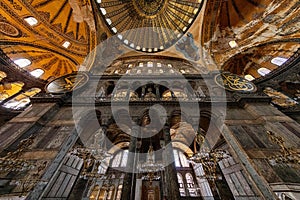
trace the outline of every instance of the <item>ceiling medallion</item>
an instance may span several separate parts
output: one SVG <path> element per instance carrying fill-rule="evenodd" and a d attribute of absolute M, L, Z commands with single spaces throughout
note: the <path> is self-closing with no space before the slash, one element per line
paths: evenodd
<path fill-rule="evenodd" d="M 215 80 L 216 84 L 227 90 L 231 91 L 246 92 L 255 92 L 257 89 L 254 83 L 251 82 L 235 74 L 228 72 L 222 72 L 222 73 L 215 76 Z"/>
<path fill-rule="evenodd" d="M 6 22 L 0 22 L 0 33 L 4 33 L 2 34 L 12 37 L 19 37 L 21 36 L 21 32 L 14 26 Z"/>
<path fill-rule="evenodd" d="M 108 27 L 113 35 L 115 35 L 127 46 L 138 51 L 146 52 L 150 53 L 162 51 L 170 47 L 174 44 L 185 34 L 196 18 L 203 4 L 203 0 L 191 0 L 187 1 L 167 0 L 129 0 L 125 1 L 109 0 L 97 0 L 98 9 Z"/>
<path fill-rule="evenodd" d="M 161 10 L 165 3 L 165 0 L 134 0 L 133 2 L 136 7 L 139 8 L 136 10 L 139 10 L 144 14 L 148 16 L 154 15 L 158 13 Z"/>

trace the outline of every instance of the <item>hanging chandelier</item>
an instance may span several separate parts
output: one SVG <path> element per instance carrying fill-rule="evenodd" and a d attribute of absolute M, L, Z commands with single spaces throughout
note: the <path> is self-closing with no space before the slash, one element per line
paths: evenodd
<path fill-rule="evenodd" d="M 26 152 L 30 147 L 33 144 L 35 136 L 31 134 L 31 136 L 27 138 L 20 141 L 16 150 L 12 152 L 7 153 L 6 157 L 0 158 L 0 174 L 8 174 L 12 172 L 16 174 L 22 176 L 16 180 L 12 179 L 9 184 L 14 186 L 18 186 L 21 196 L 25 195 L 32 190 L 35 185 L 39 182 L 44 182 L 41 178 L 42 173 L 47 165 L 47 161 L 31 160 L 27 160 L 22 158 L 24 152 Z"/>
<path fill-rule="evenodd" d="M 211 150 L 207 148 L 203 148 L 204 140 L 205 142 L 204 136 L 199 133 L 196 136 L 195 142 L 198 144 L 199 148 L 190 158 L 189 156 L 189 161 L 194 164 L 196 163 L 202 165 L 204 169 L 205 173 L 203 176 L 207 179 L 210 180 L 215 180 L 221 178 L 217 176 L 217 168 L 218 162 L 224 159 L 229 157 L 229 155 L 225 150 L 217 149 Z"/>
<path fill-rule="evenodd" d="M 147 175 L 143 176 L 143 179 L 149 180 L 151 181 L 157 179 L 161 178 L 160 177 L 159 175 L 155 175 L 156 172 L 164 171 L 164 167 L 163 163 L 155 161 L 155 157 L 152 144 L 151 146 L 150 144 L 147 154 L 147 157 L 146 162 L 138 164 L 138 168 L 141 173 L 147 173 Z"/>
<path fill-rule="evenodd" d="M 21 172 L 34 169 L 35 167 L 35 163 L 31 161 L 27 160 L 21 158 L 21 156 L 26 149 L 33 143 L 34 137 L 32 134 L 29 138 L 20 141 L 20 142 L 17 148 L 14 152 L 9 152 L 5 157 L 1 158 L 0 159 L 0 172 L 2 173 L 17 172 Z"/>
<path fill-rule="evenodd" d="M 269 158 L 269 162 L 273 165 L 277 164 L 282 163 L 293 165 L 299 165 L 300 163 L 300 157 L 299 153 L 295 150 L 291 148 L 288 148 L 285 144 L 285 140 L 280 136 L 276 135 L 272 132 L 270 131 L 265 132 L 267 133 L 269 140 L 275 144 L 279 145 L 281 153 L 282 154 L 278 154 Z"/>
<path fill-rule="evenodd" d="M 109 153 L 106 148 L 105 141 L 105 136 L 102 129 L 101 128 L 95 132 L 94 138 L 94 142 L 88 147 L 77 147 L 72 150 L 69 154 L 77 157 L 83 160 L 83 169 L 81 173 L 80 177 L 85 179 L 92 178 L 102 178 L 104 174 L 100 173 L 99 172 L 99 166 L 113 155 Z"/>

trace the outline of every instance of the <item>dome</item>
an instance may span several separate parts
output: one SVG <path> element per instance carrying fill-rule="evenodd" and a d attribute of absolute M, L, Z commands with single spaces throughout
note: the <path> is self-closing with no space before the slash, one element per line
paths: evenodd
<path fill-rule="evenodd" d="M 129 47 L 139 51 L 148 52 L 157 52 L 168 48 L 178 41 L 188 30 L 193 23 L 199 12 L 202 6 L 203 0 L 184 1 L 150 0 L 117 1 L 107 0 L 98 1 L 98 8 L 112 34 L 117 35 L 122 42 Z"/>

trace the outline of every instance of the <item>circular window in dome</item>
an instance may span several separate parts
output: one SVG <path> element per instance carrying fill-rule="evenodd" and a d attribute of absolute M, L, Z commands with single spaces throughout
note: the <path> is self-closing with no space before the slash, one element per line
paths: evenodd
<path fill-rule="evenodd" d="M 140 51 L 152 53 L 161 51 L 168 48 L 174 44 L 185 34 L 196 18 L 203 4 L 203 0 L 190 0 L 186 1 L 168 0 L 134 0 L 128 1 L 106 0 L 96 1 L 100 12 L 111 32 L 119 38 L 124 44 L 133 49 Z"/>

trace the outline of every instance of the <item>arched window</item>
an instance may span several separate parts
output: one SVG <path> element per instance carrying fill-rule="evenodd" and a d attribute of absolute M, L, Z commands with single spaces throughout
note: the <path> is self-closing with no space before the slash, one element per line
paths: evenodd
<path fill-rule="evenodd" d="M 123 185 L 119 185 L 118 188 L 118 190 L 116 196 L 116 200 L 121 200 L 121 195 L 123 187 Z"/>
<path fill-rule="evenodd" d="M 126 167 L 128 158 L 128 150 L 124 150 L 123 153 L 121 164 L 121 167 Z"/>
<path fill-rule="evenodd" d="M 94 187 L 89 197 L 89 200 L 97 200 L 99 195 L 100 189 L 99 185 L 98 185 L 94 186 Z"/>
<path fill-rule="evenodd" d="M 112 162 L 112 167 L 119 167 L 120 165 L 122 154 L 123 153 L 119 153 L 115 155 Z"/>
<path fill-rule="evenodd" d="M 271 63 L 276 65 L 279 66 L 283 65 L 288 59 L 286 58 L 280 57 L 276 57 L 272 59 L 271 62 Z"/>
<path fill-rule="evenodd" d="M 92 186 L 91 187 L 90 193 L 88 194 L 89 200 L 121 200 L 121 197 L 123 185 L 123 180 L 125 175 L 123 172 L 120 176 L 120 174 L 116 175 L 117 174 L 111 174 L 107 176 L 106 176 L 100 180 L 100 179 L 97 180 L 96 185 Z"/>
<path fill-rule="evenodd" d="M 195 185 L 192 174 L 190 173 L 186 173 L 185 178 L 186 176 L 187 188 L 189 192 L 190 196 L 198 196 L 197 189 L 196 187 L 195 189 Z"/>
<path fill-rule="evenodd" d="M 202 164 L 198 163 L 194 165 L 193 164 L 195 174 L 199 179 L 198 181 L 199 185 L 199 189 L 202 196 L 211 197 L 213 196 L 211 188 L 207 179 L 206 179 L 204 170 Z"/>
<path fill-rule="evenodd" d="M 70 48 L 68 47 L 72 44 L 68 41 L 66 41 L 61 45 L 65 48 Z"/>
<path fill-rule="evenodd" d="M 106 11 L 105 8 L 100 8 L 101 13 L 104 15 L 106 15 Z M 101 3 L 101 1 L 97 0 L 98 3 Z"/>
<path fill-rule="evenodd" d="M 255 79 L 252 75 L 248 74 L 244 76 L 245 79 L 249 81 L 251 81 Z"/>
<path fill-rule="evenodd" d="M 119 151 L 114 157 L 112 161 L 112 167 L 126 167 L 128 158 L 128 152 L 129 154 L 128 150 L 121 150 L 123 151 Z"/>
<path fill-rule="evenodd" d="M 37 88 L 32 88 L 28 90 L 27 91 L 22 93 L 5 103 L 3 106 L 10 109 L 19 110 L 24 108 L 30 104 L 30 100 L 29 97 L 32 97 L 41 91 L 41 89 Z"/>
<path fill-rule="evenodd" d="M 29 66 L 31 63 L 32 62 L 28 59 L 22 58 L 20 59 L 14 60 L 14 63 L 20 67 L 23 68 Z"/>
<path fill-rule="evenodd" d="M 101 163 L 98 168 L 98 174 L 105 174 L 108 168 L 109 162 L 110 162 L 110 158 L 108 157 L 106 157 Z"/>
<path fill-rule="evenodd" d="M 194 184 L 193 177 L 190 173 L 188 173 L 184 176 L 186 176 L 187 187 L 190 188 L 194 188 Z"/>
<path fill-rule="evenodd" d="M 38 20 L 36 18 L 32 17 L 27 17 L 23 19 L 31 26 L 34 26 L 38 24 Z"/>
<path fill-rule="evenodd" d="M 189 164 L 186 157 L 183 153 L 184 152 L 179 151 L 179 156 L 182 167 L 189 167 Z"/>
<path fill-rule="evenodd" d="M 178 167 L 189 167 L 189 164 L 186 157 L 183 153 L 184 152 L 179 151 L 175 149 L 173 151 L 175 162 L 175 166 Z"/>
<path fill-rule="evenodd" d="M 44 70 L 40 69 L 36 69 L 32 71 L 31 70 L 30 74 L 35 77 L 38 78 L 42 75 L 44 74 Z"/>
<path fill-rule="evenodd" d="M 173 151 L 175 164 L 176 167 L 181 167 L 181 165 L 179 159 L 178 151 L 174 149 Z"/>
<path fill-rule="evenodd" d="M 228 42 L 230 43 L 228 43 L 231 48 L 235 48 L 239 46 L 238 45 L 236 41 L 232 40 L 230 41 Z"/>
<path fill-rule="evenodd" d="M 149 62 L 151 61 L 147 62 L 147 67 L 153 67 L 153 62 Z"/>
<path fill-rule="evenodd" d="M 115 187 L 116 186 L 112 185 L 107 188 L 108 192 L 107 196 L 107 200 L 114 200 L 115 198 L 114 199 L 115 195 Z"/>
<path fill-rule="evenodd" d="M 104 185 L 103 184 L 99 191 L 99 194 L 97 200 L 106 200 L 108 196 L 108 189 L 107 191 L 108 188 Z"/>
<path fill-rule="evenodd" d="M 180 195 L 181 196 L 186 196 L 186 194 L 184 186 L 183 178 L 181 174 L 179 173 L 177 173 L 177 177 L 179 186 L 180 188 L 179 187 Z"/>
<path fill-rule="evenodd" d="M 262 67 L 263 68 L 260 68 L 256 71 L 262 76 L 264 76 L 271 72 L 272 71 L 266 68 Z"/>

